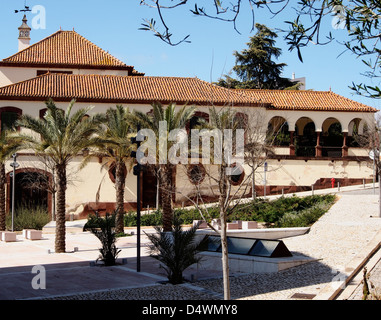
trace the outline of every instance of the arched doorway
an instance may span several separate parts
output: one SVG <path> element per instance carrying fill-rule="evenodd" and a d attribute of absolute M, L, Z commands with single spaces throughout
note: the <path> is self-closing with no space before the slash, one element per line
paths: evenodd
<path fill-rule="evenodd" d="M 16 213 L 18 208 L 24 207 L 33 208 L 39 207 L 46 210 L 51 214 L 52 212 L 52 193 L 48 191 L 51 190 L 53 181 L 52 180 L 52 175 L 45 171 L 37 169 L 22 169 L 16 170 L 15 181 L 15 194 L 14 203 Z M 7 173 L 7 210 L 11 211 L 12 209 L 13 177 L 12 176 L 13 172 Z"/>
<path fill-rule="evenodd" d="M 269 121 L 268 125 L 267 134 L 266 136 L 269 142 L 275 146 L 289 146 L 291 141 L 288 123 L 287 122 L 284 118 L 279 116 L 275 116 Z"/>
<path fill-rule="evenodd" d="M 356 118 L 352 120 L 351 121 L 348 126 L 348 132 L 347 143 L 348 147 L 359 147 L 363 145 L 365 141 L 361 131 L 359 130 L 363 128 L 360 128 L 361 124 L 363 124 L 361 119 L 360 118 Z"/>
<path fill-rule="evenodd" d="M 18 108 L 14 107 L 4 107 L 0 108 L 0 126 L 1 130 L 10 130 L 14 128 L 15 123 L 19 118 L 22 114 L 22 110 Z"/>
<path fill-rule="evenodd" d="M 296 123 L 295 127 L 296 131 L 295 146 L 295 155 L 305 157 L 315 157 L 316 151 L 317 138 L 316 133 L 315 124 L 310 118 L 306 117 L 301 117 Z"/>
<path fill-rule="evenodd" d="M 321 138 L 322 154 L 323 157 L 342 157 L 342 151 L 344 139 L 344 136 L 342 132 L 342 127 L 340 122 L 335 118 L 328 118 L 323 122 L 322 129 L 323 129 Z"/>

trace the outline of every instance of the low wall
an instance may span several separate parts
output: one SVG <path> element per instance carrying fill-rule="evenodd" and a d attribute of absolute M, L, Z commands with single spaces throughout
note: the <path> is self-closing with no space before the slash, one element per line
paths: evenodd
<path fill-rule="evenodd" d="M 253 256 L 248 256 L 232 254 L 229 254 L 229 271 L 236 273 L 274 273 L 293 267 L 317 260 L 310 257 L 301 256 L 297 256 L 282 258 L 269 258 Z M 198 265 L 198 270 L 211 270 L 222 271 L 222 262 L 221 253 L 211 252 L 203 252 L 199 254 L 202 258 Z"/>

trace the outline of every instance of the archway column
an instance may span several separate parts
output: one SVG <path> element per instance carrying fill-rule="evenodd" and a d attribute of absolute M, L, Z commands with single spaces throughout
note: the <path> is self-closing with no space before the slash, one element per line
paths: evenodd
<path fill-rule="evenodd" d="M 290 142 L 289 146 L 290 150 L 290 154 L 291 156 L 295 156 L 295 150 L 294 139 L 294 135 L 295 131 L 289 131 L 290 137 Z"/>
<path fill-rule="evenodd" d="M 317 139 L 315 151 L 315 156 L 318 157 L 322 157 L 322 148 L 320 144 L 321 132 L 322 131 L 317 131 L 316 134 Z"/>
<path fill-rule="evenodd" d="M 347 140 L 348 132 L 343 132 L 343 142 L 342 153 L 342 157 L 344 157 L 348 156 L 348 151 Z"/>

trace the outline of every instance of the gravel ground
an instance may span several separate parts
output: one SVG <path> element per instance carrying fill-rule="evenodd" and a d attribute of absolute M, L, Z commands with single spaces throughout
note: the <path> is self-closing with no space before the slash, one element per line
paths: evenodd
<path fill-rule="evenodd" d="M 232 299 L 252 300 L 285 300 L 301 298 L 292 295 L 301 294 L 303 299 L 309 299 L 315 296 L 324 288 L 347 276 L 343 271 L 345 267 L 367 244 L 381 228 L 381 218 L 375 218 L 378 214 L 378 195 L 368 194 L 359 196 L 343 193 L 335 205 L 313 225 L 309 233 L 305 235 L 282 240 L 293 254 L 309 256 L 320 260 L 276 273 L 256 274 L 248 274 L 231 277 L 231 293 Z M 215 300 L 223 298 L 222 278 L 192 282 L 187 284 L 175 286 L 167 284 L 134 289 L 116 290 L 79 295 L 67 296 L 54 299 L 91 299 L 114 300 L 118 299 L 131 300 Z M 381 269 L 373 276 L 379 279 L 381 278 Z"/>

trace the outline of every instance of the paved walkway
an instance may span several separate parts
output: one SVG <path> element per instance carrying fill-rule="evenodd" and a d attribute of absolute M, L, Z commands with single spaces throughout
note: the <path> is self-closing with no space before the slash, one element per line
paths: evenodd
<path fill-rule="evenodd" d="M 89 266 L 98 256 L 99 240 L 90 233 L 71 228 L 68 221 L 66 254 L 54 254 L 54 233 L 45 232 L 43 240 L 36 241 L 24 240 L 20 234 L 16 243 L 0 243 L 0 300 L 29 299 L 117 299 L 140 300 L 150 299 L 171 300 L 222 299 L 222 288 L 221 273 L 211 270 L 202 272 L 194 268 L 187 270 L 185 277 L 192 281 L 180 286 L 165 285 L 158 282 L 166 280 L 165 273 L 156 261 L 147 256 L 147 238 L 142 237 L 142 252 L 141 271 L 136 272 L 136 236 L 126 237 L 118 239 L 117 246 L 122 250 L 119 256 L 119 265 L 112 267 Z M 381 243 L 381 220 L 378 216 L 378 188 L 374 195 L 370 185 L 365 190 L 357 188 L 341 188 L 339 201 L 313 226 L 308 234 L 283 240 L 293 254 L 307 255 L 320 260 L 274 274 L 232 275 L 231 280 L 232 299 L 263 300 L 317 299 L 321 300 L 334 299 L 345 286 L 351 289 L 351 293 L 342 292 L 345 299 L 361 299 L 358 294 L 352 294 L 360 287 L 353 282 L 351 286 L 347 285 L 348 279 L 354 280 L 356 274 L 361 274 L 362 265 L 371 255 L 375 259 L 379 253 L 378 249 Z M 46 289 L 34 289 L 33 286 L 42 269 L 32 274 L 32 268 L 37 265 L 42 265 L 46 273 Z M 377 259 L 369 269 L 375 275 L 380 274 L 381 264 Z M 127 259 L 127 263 L 123 265 L 123 259 Z"/>

